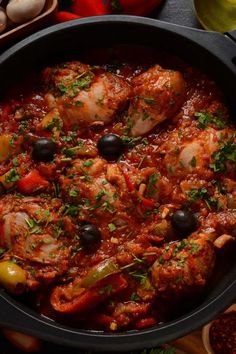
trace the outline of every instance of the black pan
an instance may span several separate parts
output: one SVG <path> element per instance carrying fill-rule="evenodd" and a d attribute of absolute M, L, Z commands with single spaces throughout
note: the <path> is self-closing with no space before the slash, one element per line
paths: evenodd
<path fill-rule="evenodd" d="M 105 16 L 82 19 L 54 26 L 33 35 L 15 45 L 0 56 L 0 89 L 2 93 L 20 77 L 24 77 L 30 69 L 48 63 L 51 59 L 70 57 L 73 52 L 79 55 L 86 48 L 95 46 L 108 47 L 112 44 L 116 43 L 144 45 L 171 51 L 186 60 L 190 63 L 201 68 L 219 83 L 233 112 L 236 104 L 236 53 L 235 32 L 228 34 L 222 34 L 192 29 L 145 18 L 126 16 Z M 227 256 L 222 258 L 217 274 L 217 278 L 213 279 L 200 301 L 187 308 L 184 314 L 170 322 L 147 329 L 138 331 L 132 331 L 119 334 L 106 334 L 67 327 L 41 316 L 7 294 L 2 290 L 0 294 L 0 325 L 28 333 L 59 344 L 63 344 L 85 349 L 113 352 L 118 351 L 127 351 L 151 347 L 168 342 L 184 335 L 202 326 L 227 307 L 236 298 L 236 259 L 235 250 Z"/>

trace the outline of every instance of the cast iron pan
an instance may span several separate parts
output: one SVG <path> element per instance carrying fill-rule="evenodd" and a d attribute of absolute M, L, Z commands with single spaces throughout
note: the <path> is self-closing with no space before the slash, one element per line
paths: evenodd
<path fill-rule="evenodd" d="M 144 45 L 167 50 L 183 58 L 193 65 L 198 66 L 219 83 L 233 112 L 235 108 L 236 84 L 236 53 L 235 32 L 228 34 L 222 34 L 192 29 L 145 18 L 126 16 L 105 16 L 77 20 L 51 27 L 37 33 L 18 43 L 0 56 L 0 89 L 2 93 L 20 77 L 24 77 L 30 69 L 42 65 L 48 65 L 49 60 L 63 57 L 68 59 L 72 53 L 78 55 L 85 48 L 97 46 L 110 46 L 115 43 Z M 220 260 L 216 278 L 212 280 L 201 300 L 188 308 L 185 313 L 170 322 L 147 329 L 116 334 L 106 334 L 67 327 L 41 316 L 11 297 L 2 290 L 0 294 L 0 325 L 31 334 L 53 342 L 85 349 L 114 352 L 148 348 L 165 343 L 182 336 L 200 327 L 209 321 L 232 302 L 236 296 L 236 259 L 235 250 Z"/>

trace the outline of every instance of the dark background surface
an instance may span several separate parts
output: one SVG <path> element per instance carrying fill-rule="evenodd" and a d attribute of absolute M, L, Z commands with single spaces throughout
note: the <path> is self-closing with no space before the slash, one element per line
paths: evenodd
<path fill-rule="evenodd" d="M 169 22 L 190 27 L 201 28 L 197 21 L 194 15 L 193 5 L 191 0 L 165 0 L 162 6 L 158 10 L 153 13 L 152 17 L 162 21 Z M 61 346 L 54 344 L 44 342 L 41 351 L 37 353 L 40 354 L 91 354 L 91 352 L 84 352 L 80 350 Z M 14 348 L 0 335 L 0 354 L 21 354 L 22 352 L 18 351 Z M 4 48 L 0 48 L 0 52 L 2 52 Z M 68 0 L 64 0 L 65 4 Z M 134 352 L 136 353 L 142 353 L 141 352 Z"/>

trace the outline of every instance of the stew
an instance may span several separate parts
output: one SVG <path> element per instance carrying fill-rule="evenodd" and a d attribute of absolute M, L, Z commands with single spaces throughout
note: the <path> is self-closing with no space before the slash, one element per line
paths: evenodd
<path fill-rule="evenodd" d="M 13 87 L 0 104 L 0 284 L 13 295 L 24 295 L 26 301 L 41 313 L 58 321 L 78 327 L 112 332 L 145 328 L 173 318 L 177 305 L 195 297 L 202 292 L 214 271 L 216 250 L 235 241 L 236 219 L 236 139 L 235 130 L 221 92 L 213 81 L 197 69 L 168 54 L 159 52 L 142 57 L 143 50 L 118 47 L 105 52 L 88 53 L 81 60 L 67 61 L 44 67 L 35 77 L 30 75 L 23 85 Z"/>

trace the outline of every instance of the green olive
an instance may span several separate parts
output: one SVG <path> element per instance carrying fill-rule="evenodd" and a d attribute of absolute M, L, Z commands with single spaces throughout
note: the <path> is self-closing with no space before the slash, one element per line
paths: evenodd
<path fill-rule="evenodd" d="M 2 261 L 4 262 L 0 262 L 0 285 L 1 285 L 10 292 L 15 294 L 19 294 L 23 292 L 25 288 L 26 284 L 26 276 L 25 272 L 21 267 L 14 263 L 7 261 Z"/>

